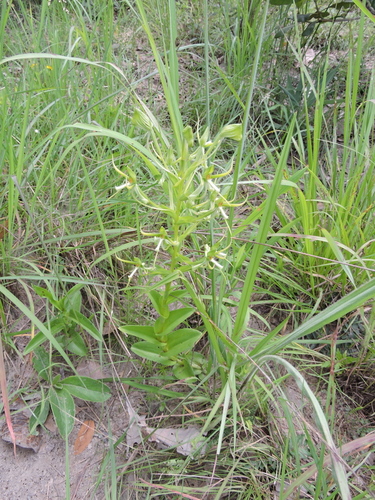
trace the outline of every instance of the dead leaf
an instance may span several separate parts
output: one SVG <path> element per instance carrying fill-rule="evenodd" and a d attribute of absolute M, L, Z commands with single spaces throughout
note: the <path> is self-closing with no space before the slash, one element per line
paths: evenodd
<path fill-rule="evenodd" d="M 30 435 L 29 430 L 29 415 L 21 411 L 13 415 L 12 414 L 13 432 L 13 437 L 10 433 L 5 422 L 0 431 L 1 439 L 5 441 L 26 449 L 32 449 L 36 453 L 38 452 L 41 446 L 41 435 Z"/>
<path fill-rule="evenodd" d="M 88 446 L 93 438 L 95 429 L 95 425 L 94 421 L 90 420 L 85 420 L 82 425 L 78 432 L 78 434 L 74 444 L 74 455 L 81 454 Z"/>
<path fill-rule="evenodd" d="M 145 417 L 137 414 L 130 403 L 130 401 L 127 401 L 127 406 L 129 417 L 131 423 L 127 432 L 126 440 L 129 447 L 133 447 L 137 443 L 143 442 L 143 437 L 147 437 L 149 440 L 158 444 L 160 448 L 171 448 L 175 447 L 177 452 L 185 456 L 193 456 L 197 452 L 204 456 L 206 448 L 206 444 L 199 428 L 192 426 L 185 428 L 163 428 L 155 429 L 146 426 Z"/>
<path fill-rule="evenodd" d="M 134 420 L 133 421 L 129 427 L 126 434 L 126 442 L 127 446 L 133 448 L 135 444 L 139 444 L 143 442 L 143 436 L 142 438 L 141 428 L 138 423 Z"/>
<path fill-rule="evenodd" d="M 5 236 L 8 232 L 8 221 L 4 219 L 2 219 L 0 225 L 0 240 L 3 240 Z"/>
<path fill-rule="evenodd" d="M 55 433 L 59 430 L 58 429 L 56 424 L 52 413 L 50 413 L 47 418 L 44 424 L 44 427 L 52 433 Z"/>
<path fill-rule="evenodd" d="M 313 60 L 314 60 L 317 54 L 316 53 L 314 50 L 314 49 L 309 48 L 311 49 L 307 49 L 303 58 L 303 61 L 306 66 L 310 67 Z"/>
<path fill-rule="evenodd" d="M 201 429 L 191 426 L 186 428 L 160 428 L 155 430 L 151 428 L 147 428 L 147 431 L 150 435 L 150 440 L 158 443 L 163 448 L 167 448 L 176 447 L 176 452 L 186 456 L 191 456 L 198 452 L 202 455 L 205 453 L 206 444 L 201 435 Z"/>
<path fill-rule="evenodd" d="M 78 375 L 88 377 L 97 380 L 105 378 L 105 377 L 101 368 L 100 364 L 93 360 L 82 360 L 77 367 L 77 371 Z"/>

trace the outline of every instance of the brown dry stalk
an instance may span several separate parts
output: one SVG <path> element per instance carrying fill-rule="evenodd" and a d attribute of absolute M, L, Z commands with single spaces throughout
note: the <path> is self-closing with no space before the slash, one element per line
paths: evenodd
<path fill-rule="evenodd" d="M 14 448 L 14 454 L 16 457 L 16 440 L 13 428 L 11 419 L 9 401 L 8 396 L 6 376 L 5 366 L 3 352 L 1 335 L 0 338 L 0 386 L 1 390 L 5 416 L 6 417 L 6 421 L 10 436 L 12 440 Z"/>

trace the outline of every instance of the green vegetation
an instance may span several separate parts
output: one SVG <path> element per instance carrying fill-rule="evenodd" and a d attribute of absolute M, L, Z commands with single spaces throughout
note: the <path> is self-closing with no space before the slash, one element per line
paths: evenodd
<path fill-rule="evenodd" d="M 118 381 L 143 393 L 174 426 L 197 425 L 206 454 L 176 455 L 176 445 L 160 452 L 147 442 L 127 460 L 117 451 L 127 434 L 111 441 L 97 480 L 97 488 L 105 484 L 106 498 L 119 498 L 130 487 L 125 478 L 131 469 L 137 489 L 146 498 L 291 498 L 292 493 L 317 499 L 374 498 L 374 469 L 356 452 L 374 444 L 373 433 L 344 432 L 334 424 L 346 398 L 343 380 L 359 374 L 367 380 L 366 390 L 374 384 L 375 270 L 375 86 L 373 17 L 362 2 L 328 2 L 320 11 L 313 2 L 226 0 L 216 3 L 168 0 L 15 2 L 2 1 L 0 31 L 0 152 L 2 175 L 0 187 L 0 315 L 2 348 L 21 355 L 15 340 L 22 334 L 31 337 L 21 356 L 31 353 L 39 387 L 29 430 L 45 423 L 50 407 L 66 444 L 74 423 L 74 397 L 102 403 L 109 397 L 109 383 L 114 397 L 121 397 Z M 76 366 L 83 357 L 95 360 L 115 374 L 100 381 L 77 374 Z M 360 412 L 370 430 L 374 424 L 374 401 L 358 402 L 354 389 L 350 396 L 352 412 Z M 131 353 L 133 371 L 124 378 L 115 369 Z M 0 358 L 0 377 L 8 423 L 5 368 Z M 288 393 L 295 385 L 301 405 L 296 409 Z"/>

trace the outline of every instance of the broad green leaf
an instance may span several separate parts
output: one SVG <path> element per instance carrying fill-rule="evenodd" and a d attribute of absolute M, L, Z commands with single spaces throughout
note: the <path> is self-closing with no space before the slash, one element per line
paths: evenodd
<path fill-rule="evenodd" d="M 30 434 L 37 434 L 36 427 L 44 424 L 48 416 L 50 409 L 50 402 L 46 399 L 42 399 L 34 409 L 32 409 L 32 414 L 29 421 L 29 430 Z"/>
<path fill-rule="evenodd" d="M 49 340 L 44 332 L 39 332 L 34 336 L 24 349 L 23 354 L 27 354 L 31 352 L 45 341 Z M 53 337 L 58 333 L 64 329 L 65 323 L 60 317 L 53 320 L 45 325 L 48 330 Z"/>
<path fill-rule="evenodd" d="M 188 296 L 187 291 L 185 290 L 173 290 L 175 291 L 171 291 L 168 297 L 167 302 L 169 304 Z"/>
<path fill-rule="evenodd" d="M 170 312 L 168 307 L 164 302 L 164 298 L 159 292 L 155 290 L 151 290 L 149 294 L 152 303 L 154 307 L 158 314 L 164 318 L 168 317 Z"/>
<path fill-rule="evenodd" d="M 63 300 L 64 309 L 67 310 L 74 310 L 79 312 L 81 310 L 82 300 L 81 289 L 82 289 L 84 285 L 82 284 L 76 284 L 69 290 Z"/>
<path fill-rule="evenodd" d="M 73 330 L 69 332 L 69 340 L 66 345 L 66 349 L 67 349 L 74 354 L 75 354 L 82 357 L 87 355 L 88 354 L 88 350 L 86 345 L 81 335 L 77 332 Z"/>
<path fill-rule="evenodd" d="M 50 291 L 44 288 L 34 285 L 33 288 L 36 293 L 41 297 L 43 298 L 47 298 L 49 302 L 61 311 L 62 310 L 62 306 L 61 301 L 57 300 Z"/>
<path fill-rule="evenodd" d="M 61 389 L 57 389 L 51 388 L 49 392 L 49 398 L 51 407 L 55 420 L 57 426 L 61 436 L 65 439 L 68 437 L 73 429 L 74 425 L 75 408 L 74 401 L 71 395 L 65 388 Z"/>
<path fill-rule="evenodd" d="M 154 330 L 153 326 L 130 325 L 129 325 L 119 327 L 119 330 L 125 333 L 147 341 L 156 345 L 160 344 L 159 341 L 155 336 Z"/>
<path fill-rule="evenodd" d="M 196 343 L 202 336 L 202 332 L 194 329 L 185 328 L 170 333 L 167 338 L 168 351 L 165 353 L 169 356 L 175 356 L 182 353 L 192 349 Z"/>
<path fill-rule="evenodd" d="M 38 347 L 34 349 L 34 354 L 32 362 L 34 368 L 37 372 L 40 377 L 47 381 L 48 381 L 48 376 L 51 365 L 50 361 L 50 357 L 47 351 L 42 347 Z M 44 334 L 43 336 L 43 340 L 45 340 Z"/>
<path fill-rule="evenodd" d="M 67 316 L 89 333 L 94 339 L 98 341 L 102 341 L 102 337 L 100 333 L 90 320 L 88 318 L 78 311 L 72 310 L 71 310 L 67 312 Z"/>
<path fill-rule="evenodd" d="M 154 330 L 156 334 L 165 336 L 172 331 L 181 323 L 194 313 L 195 309 L 190 307 L 185 307 L 187 308 L 182 308 L 171 311 L 167 319 L 162 318 L 158 318 L 155 324 Z M 159 322 L 159 319 L 164 320 Z"/>
<path fill-rule="evenodd" d="M 172 365 L 176 362 L 170 359 L 163 350 L 161 346 L 158 346 L 149 342 L 139 342 L 132 345 L 131 349 L 135 354 L 151 361 L 159 363 L 167 366 Z"/>
<path fill-rule="evenodd" d="M 173 373 L 175 377 L 179 380 L 194 379 L 196 380 L 196 377 L 192 368 L 186 359 L 183 363 L 184 364 L 180 365 L 176 364 L 173 369 Z"/>
<path fill-rule="evenodd" d="M 242 138 L 242 133 L 243 125 L 239 123 L 237 124 L 229 124 L 224 126 L 220 131 L 218 135 L 219 135 L 220 139 L 224 138 L 228 138 L 232 139 L 236 141 L 240 141 Z"/>
<path fill-rule="evenodd" d="M 314 31 L 317 24 L 316 22 L 312 22 L 310 23 L 309 23 L 305 30 L 303 32 L 301 36 L 304 37 L 308 37 L 312 35 Z"/>
<path fill-rule="evenodd" d="M 74 396 L 81 399 L 86 401 L 99 402 L 104 402 L 111 396 L 111 392 L 109 388 L 101 381 L 92 379 L 88 377 L 75 376 L 71 376 L 62 380 L 60 383 L 64 389 Z"/>
<path fill-rule="evenodd" d="M 62 387 L 60 381 L 61 383 L 61 376 L 62 375 L 59 374 L 55 375 L 52 381 L 52 383 L 51 385 L 57 389 L 61 389 Z"/>

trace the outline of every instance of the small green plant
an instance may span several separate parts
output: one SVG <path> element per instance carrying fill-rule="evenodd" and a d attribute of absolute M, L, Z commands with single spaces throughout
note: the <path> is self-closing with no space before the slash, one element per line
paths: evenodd
<path fill-rule="evenodd" d="M 40 331 L 32 339 L 26 347 L 24 353 L 33 353 L 33 365 L 40 378 L 48 383 L 47 393 L 43 384 L 41 387 L 41 400 L 34 410 L 30 422 L 30 432 L 35 432 L 37 425 L 43 425 L 51 408 L 61 436 L 66 439 L 72 430 L 74 425 L 75 406 L 73 396 L 87 401 L 104 402 L 110 397 L 110 389 L 100 381 L 75 375 L 62 379 L 60 374 L 55 374 L 56 363 L 53 362 L 51 351 L 42 345 L 47 339 L 44 332 Z M 41 297 L 47 298 L 49 302 L 59 312 L 56 316 L 46 323 L 45 327 L 64 353 L 66 349 L 77 356 L 85 356 L 89 353 L 86 344 L 82 336 L 81 330 L 85 330 L 97 341 L 102 341 L 101 335 L 92 322 L 81 313 L 82 300 L 81 291 L 83 285 L 74 285 L 62 298 L 57 299 L 50 290 L 37 286 L 33 290 Z"/>
<path fill-rule="evenodd" d="M 35 433 L 37 425 L 44 425 L 51 408 L 57 426 L 61 436 L 66 439 L 73 429 L 75 421 L 75 405 L 73 397 L 92 402 L 105 402 L 111 395 L 110 389 L 103 382 L 87 377 L 74 375 L 62 379 L 60 374 L 54 375 L 52 374 L 50 354 L 42 347 L 38 347 L 34 351 L 33 365 L 41 379 L 48 383 L 47 388 L 41 383 L 41 400 L 35 408 L 29 422 L 30 433 Z"/>
<path fill-rule="evenodd" d="M 50 303 L 58 312 L 56 316 L 47 323 L 47 326 L 53 336 L 63 349 L 79 356 L 85 356 L 89 353 L 81 332 L 83 330 L 90 334 L 96 341 L 100 342 L 102 338 L 100 333 L 91 321 L 81 313 L 82 301 L 82 296 L 80 291 L 84 285 L 78 284 L 70 289 L 61 299 L 57 300 L 51 291 L 38 286 L 34 286 L 34 291 L 41 297 L 47 298 Z M 30 342 L 26 349 L 26 353 L 33 351 L 38 346 L 46 340 L 45 335 L 40 331 Z"/>

